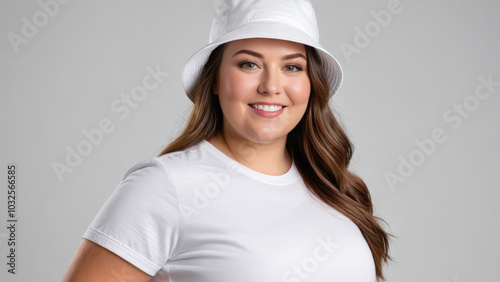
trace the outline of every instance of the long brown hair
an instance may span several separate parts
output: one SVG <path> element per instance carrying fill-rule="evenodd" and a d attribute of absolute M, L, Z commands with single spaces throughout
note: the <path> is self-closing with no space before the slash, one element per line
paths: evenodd
<path fill-rule="evenodd" d="M 373 215 L 373 207 L 369 190 L 361 178 L 348 170 L 348 166 L 353 154 L 353 146 L 341 126 L 335 118 L 328 104 L 329 96 L 329 87 L 318 55 L 315 49 L 306 45 L 307 63 L 307 69 L 311 84 L 311 93 L 306 111 L 298 125 L 288 134 L 286 147 L 309 190 L 325 203 L 342 213 L 356 224 L 370 247 L 374 261 L 378 280 L 385 280 L 383 273 L 383 264 L 389 260 L 389 234 L 378 224 L 381 219 Z M 183 150 L 204 140 L 210 139 L 217 132 L 222 129 L 222 111 L 219 104 L 217 95 L 213 95 L 213 87 L 226 45 L 221 45 L 214 50 L 205 65 L 195 87 L 192 94 L 194 105 L 186 126 L 181 135 L 166 147 L 158 156 L 173 152 Z"/>

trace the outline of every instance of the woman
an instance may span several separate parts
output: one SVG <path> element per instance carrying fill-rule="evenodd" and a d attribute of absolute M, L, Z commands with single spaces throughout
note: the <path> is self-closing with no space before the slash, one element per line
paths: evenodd
<path fill-rule="evenodd" d="M 317 26 L 313 8 L 306 0 L 233 0 L 223 2 L 213 21 L 210 43 L 190 58 L 183 72 L 183 85 L 194 106 L 184 132 L 157 157 L 136 162 L 125 174 L 123 180 L 87 230 L 63 280 L 102 281 L 224 281 L 372 281 L 384 279 L 382 267 L 388 260 L 388 234 L 383 230 L 374 216 L 369 191 L 361 179 L 347 170 L 353 148 L 328 105 L 328 101 L 341 85 L 342 73 L 339 63 L 318 43 Z"/>

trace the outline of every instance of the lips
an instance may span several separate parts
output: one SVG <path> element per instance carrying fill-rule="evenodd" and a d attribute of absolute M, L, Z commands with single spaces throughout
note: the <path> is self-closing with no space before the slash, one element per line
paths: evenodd
<path fill-rule="evenodd" d="M 261 110 L 267 112 L 275 112 L 280 110 L 285 106 L 279 105 L 270 105 L 254 104 L 250 104 L 250 106 L 251 106 L 255 109 Z"/>
<path fill-rule="evenodd" d="M 255 113 L 263 117 L 270 118 L 276 117 L 280 115 L 284 110 L 287 107 L 280 104 L 270 104 L 260 103 L 257 103 L 253 104 L 249 104 L 249 106 L 253 109 Z"/>

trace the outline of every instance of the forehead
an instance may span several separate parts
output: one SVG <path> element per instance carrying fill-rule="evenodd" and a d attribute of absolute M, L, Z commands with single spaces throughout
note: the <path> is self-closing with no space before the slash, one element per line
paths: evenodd
<path fill-rule="evenodd" d="M 299 53 L 306 54 L 305 47 L 303 44 L 295 42 L 283 40 L 276 39 L 258 38 L 247 38 L 249 39 L 244 39 L 232 41 L 226 44 L 225 53 L 230 53 L 232 57 L 232 55 L 236 52 L 242 49 L 249 49 L 261 53 L 269 53 L 273 52 L 284 53 Z"/>

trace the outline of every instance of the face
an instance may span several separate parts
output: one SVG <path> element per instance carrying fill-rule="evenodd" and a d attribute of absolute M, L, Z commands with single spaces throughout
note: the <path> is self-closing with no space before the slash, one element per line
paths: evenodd
<path fill-rule="evenodd" d="M 298 124 L 306 110 L 310 94 L 310 82 L 307 72 L 307 62 L 304 44 L 281 40 L 256 38 L 239 40 L 228 43 L 225 49 L 214 88 L 214 93 L 218 96 L 223 115 L 223 128 L 226 138 L 233 138 L 242 139 L 261 144 L 268 144 L 274 142 L 284 142 L 288 133 Z"/>

